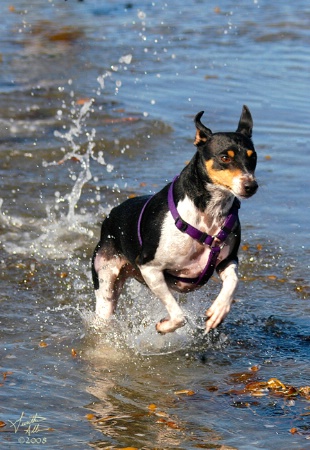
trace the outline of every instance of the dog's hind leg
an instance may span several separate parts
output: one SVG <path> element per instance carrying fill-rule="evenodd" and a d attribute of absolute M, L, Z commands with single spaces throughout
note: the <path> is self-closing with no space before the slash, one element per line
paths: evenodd
<path fill-rule="evenodd" d="M 101 251 L 100 251 L 95 254 L 93 262 L 93 276 L 95 288 L 96 304 L 96 309 L 95 311 L 97 316 L 104 320 L 108 320 L 115 311 L 117 306 L 117 302 L 126 278 L 121 272 L 121 270 L 126 263 L 123 259 L 117 256 L 110 258 L 106 258 Z"/>

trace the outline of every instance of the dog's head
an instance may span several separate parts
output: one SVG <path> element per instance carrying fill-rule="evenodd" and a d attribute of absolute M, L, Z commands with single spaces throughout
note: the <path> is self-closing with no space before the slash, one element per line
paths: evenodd
<path fill-rule="evenodd" d="M 252 134 L 253 122 L 251 114 L 248 108 L 244 104 L 236 132 L 220 132 L 214 133 L 202 124 L 200 120 L 204 112 L 198 113 L 195 118 L 196 132 L 195 144 L 203 159 L 205 169 L 210 182 L 232 192 L 236 197 L 247 198 L 251 196 L 257 191 L 258 185 L 254 173 L 256 167 L 257 157 L 251 138 Z"/>

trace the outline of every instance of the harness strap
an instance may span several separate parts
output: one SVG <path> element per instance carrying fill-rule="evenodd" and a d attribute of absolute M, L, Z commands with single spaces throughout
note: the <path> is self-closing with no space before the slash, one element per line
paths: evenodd
<path fill-rule="evenodd" d="M 195 278 L 181 277 L 169 274 L 171 276 L 176 280 L 179 281 L 196 285 L 197 286 L 204 284 L 210 279 L 214 272 L 218 256 L 221 250 L 221 246 L 214 246 L 210 248 L 210 252 L 209 257 L 207 263 L 205 267 L 199 276 Z"/>
<path fill-rule="evenodd" d="M 173 218 L 175 221 L 175 225 L 181 232 L 185 233 L 202 244 L 210 246 L 210 254 L 206 266 L 198 277 L 194 278 L 179 277 L 169 274 L 169 276 L 173 277 L 175 280 L 198 285 L 206 283 L 213 274 L 215 269 L 217 259 L 221 250 L 222 245 L 212 245 L 215 239 L 223 244 L 226 239 L 231 232 L 238 218 L 238 210 L 240 207 L 240 201 L 235 197 L 233 204 L 229 213 L 225 220 L 224 224 L 216 236 L 212 236 L 199 230 L 188 223 L 181 218 L 175 205 L 173 191 L 175 182 L 179 176 L 176 176 L 173 180 L 169 188 L 168 195 L 168 206 Z M 141 225 L 143 215 L 146 208 L 153 196 L 150 196 L 146 201 L 143 206 L 138 219 L 137 230 L 138 238 L 140 246 L 142 246 Z"/>
<path fill-rule="evenodd" d="M 184 232 L 194 239 L 203 244 L 210 245 L 210 247 L 213 242 L 214 238 L 206 233 L 202 232 L 185 221 L 181 218 L 175 205 L 173 192 L 174 186 L 175 181 L 177 180 L 179 176 L 176 176 L 173 180 L 170 186 L 168 193 L 168 206 L 173 218 L 175 221 L 175 226 L 182 232 Z"/>
<path fill-rule="evenodd" d="M 176 176 L 173 180 L 169 188 L 168 195 L 168 206 L 173 218 L 175 222 L 176 227 L 182 232 L 184 232 L 194 239 L 200 243 L 205 244 L 211 246 L 215 238 L 215 237 L 222 242 L 224 241 L 231 232 L 234 225 L 238 217 L 238 209 L 240 208 L 240 204 L 239 200 L 235 196 L 234 202 L 228 216 L 227 217 L 224 224 L 218 234 L 215 236 L 208 235 L 208 234 L 199 230 L 188 223 L 181 218 L 175 205 L 173 191 L 175 182 L 179 176 Z"/>
<path fill-rule="evenodd" d="M 206 266 L 198 277 L 192 278 L 173 276 L 176 280 L 197 285 L 207 282 L 213 274 L 215 269 L 217 259 L 221 250 L 221 245 L 216 245 L 212 246 L 215 238 L 218 241 L 223 244 L 226 239 L 231 232 L 238 218 L 238 210 L 240 207 L 240 201 L 235 197 L 233 204 L 229 213 L 225 220 L 224 224 L 216 236 L 211 236 L 206 233 L 201 231 L 189 224 L 181 218 L 175 205 L 173 191 L 175 182 L 179 176 L 176 176 L 173 180 L 169 188 L 168 197 L 168 206 L 174 220 L 177 228 L 202 244 L 208 245 L 210 248 L 210 254 Z"/>
<path fill-rule="evenodd" d="M 138 220 L 137 231 L 139 243 L 142 248 L 142 242 L 143 244 L 141 233 L 141 225 L 143 214 L 146 208 L 146 207 L 152 198 L 154 196 L 150 196 L 144 204 L 139 216 Z"/>

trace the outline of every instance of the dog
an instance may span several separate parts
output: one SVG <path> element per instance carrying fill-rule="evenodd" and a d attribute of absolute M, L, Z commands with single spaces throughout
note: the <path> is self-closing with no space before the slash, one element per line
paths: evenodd
<path fill-rule="evenodd" d="M 240 200 L 251 197 L 259 187 L 254 174 L 257 161 L 257 156 L 252 140 L 253 120 L 249 109 L 244 104 L 236 132 L 213 132 L 200 122 L 204 111 L 199 112 L 195 117 L 196 135 L 194 143 L 197 149 L 192 159 L 174 180 L 153 196 L 141 196 L 129 199 L 112 209 L 108 217 L 103 221 L 100 240 L 94 251 L 92 262 L 92 271 L 96 300 L 96 315 L 106 322 L 116 310 L 118 299 L 127 278 L 132 277 L 146 284 L 155 296 L 159 298 L 168 311 L 168 317 L 161 319 L 156 325 L 156 330 L 163 334 L 174 331 L 185 324 L 187 320 L 181 308 L 173 296 L 172 291 L 189 292 L 198 289 L 206 283 L 216 269 L 222 282 L 221 290 L 211 306 L 206 312 L 205 334 L 222 322 L 229 312 L 238 283 L 238 252 L 241 230 L 238 215 Z"/>

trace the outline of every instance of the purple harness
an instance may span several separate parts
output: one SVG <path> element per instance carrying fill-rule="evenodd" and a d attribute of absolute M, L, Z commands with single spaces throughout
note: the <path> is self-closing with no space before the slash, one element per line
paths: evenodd
<path fill-rule="evenodd" d="M 191 238 L 196 239 L 199 243 L 210 246 L 210 254 L 206 266 L 198 277 L 193 278 L 180 277 L 168 274 L 175 279 L 175 280 L 193 284 L 198 286 L 206 283 L 214 273 L 217 259 L 225 240 L 232 231 L 234 226 L 238 219 L 238 210 L 240 207 L 240 202 L 236 197 L 225 221 L 219 232 L 215 237 L 199 230 L 188 223 L 181 218 L 175 205 L 173 191 L 175 182 L 179 176 L 176 176 L 173 180 L 169 188 L 168 195 L 168 206 L 173 218 L 175 222 L 175 226 L 182 232 L 188 234 Z M 138 237 L 140 245 L 142 247 L 141 226 L 142 216 L 147 205 L 152 198 L 151 196 L 144 205 L 141 211 L 138 222 Z M 217 240 L 216 245 L 212 245 L 215 239 Z"/>

